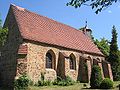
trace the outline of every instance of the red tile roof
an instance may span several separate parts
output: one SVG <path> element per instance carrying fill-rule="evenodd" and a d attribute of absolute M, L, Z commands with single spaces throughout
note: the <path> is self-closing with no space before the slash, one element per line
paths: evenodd
<path fill-rule="evenodd" d="M 35 41 L 45 43 L 59 46 L 72 49 L 86 52 L 90 53 L 94 53 L 99 55 L 103 55 L 100 51 L 92 41 L 91 39 L 82 33 L 82 31 L 79 31 L 76 29 L 67 25 L 63 24 L 48 18 L 37 14 L 29 11 L 23 8 L 13 5 L 11 5 L 11 7 L 15 16 L 19 29 L 23 38 L 26 39 Z"/>
<path fill-rule="evenodd" d="M 21 44 L 19 47 L 18 54 L 27 54 L 28 50 L 28 49 L 27 45 L 25 45 Z"/>

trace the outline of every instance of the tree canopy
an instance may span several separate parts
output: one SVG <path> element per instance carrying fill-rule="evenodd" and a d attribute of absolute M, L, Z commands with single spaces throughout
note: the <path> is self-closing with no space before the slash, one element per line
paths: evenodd
<path fill-rule="evenodd" d="M 0 18 L 0 28 L 2 28 L 2 20 Z"/>
<path fill-rule="evenodd" d="M 78 8 L 82 6 L 82 5 L 86 5 L 92 7 L 90 8 L 95 9 L 95 13 L 98 14 L 98 12 L 100 12 L 104 9 L 112 5 L 112 4 L 117 2 L 119 0 L 70 0 L 67 4 L 67 6 L 70 5 L 76 8 Z"/>
<path fill-rule="evenodd" d="M 102 79 L 101 68 L 97 65 L 93 65 L 91 75 L 90 81 L 90 85 L 92 89 L 96 89 L 99 88 L 102 81 Z"/>
<path fill-rule="evenodd" d="M 109 63 L 110 62 L 112 70 L 113 75 L 113 79 L 116 80 L 120 80 L 120 56 L 117 43 L 117 34 L 115 26 L 113 26 L 112 31 L 112 38 L 110 44 L 110 53 L 108 59 Z"/>
<path fill-rule="evenodd" d="M 99 39 L 94 40 L 94 42 L 98 47 L 100 50 L 106 57 L 109 56 L 110 47 L 109 42 L 108 40 L 103 37 L 103 38 L 100 39 L 102 40 L 97 40 Z"/>
<path fill-rule="evenodd" d="M 0 47 L 3 46 L 6 40 L 8 32 L 8 29 L 6 28 L 4 29 L 0 28 Z"/>
<path fill-rule="evenodd" d="M 115 26 L 113 26 L 112 31 L 112 38 L 110 44 L 110 49 L 109 62 L 114 63 L 116 61 L 118 61 L 118 55 L 117 55 L 119 51 L 118 51 L 117 38 L 117 34 Z"/>
<path fill-rule="evenodd" d="M 3 29 L 2 26 L 2 20 L 0 18 L 0 48 L 3 46 L 6 40 L 8 32 L 8 29 L 6 28 Z"/>

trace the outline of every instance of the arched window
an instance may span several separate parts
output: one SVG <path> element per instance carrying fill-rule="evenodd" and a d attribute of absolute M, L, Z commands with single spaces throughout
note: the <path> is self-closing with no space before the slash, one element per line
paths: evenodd
<path fill-rule="evenodd" d="M 55 61 L 56 56 L 55 58 L 55 52 L 54 54 L 53 50 L 49 50 L 46 54 L 46 68 L 48 68 L 55 69 L 56 67 L 56 62 L 55 64 L 56 59 Z"/>
<path fill-rule="evenodd" d="M 52 55 L 48 52 L 46 55 L 46 68 L 52 68 Z"/>
<path fill-rule="evenodd" d="M 71 54 L 70 57 L 69 64 L 70 62 L 70 69 L 74 69 L 75 71 L 76 67 L 76 63 L 75 56 Z"/>

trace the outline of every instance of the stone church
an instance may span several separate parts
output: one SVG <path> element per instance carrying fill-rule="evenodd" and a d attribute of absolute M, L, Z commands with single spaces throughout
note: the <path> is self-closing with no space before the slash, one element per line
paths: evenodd
<path fill-rule="evenodd" d="M 56 21 L 29 11 L 25 9 L 15 5 L 11 4 L 4 24 L 4 28 L 7 27 L 9 31 L 7 40 L 2 50 L 1 58 L 0 63 L 0 78 L 1 82 L 4 86 L 8 86 L 12 85 L 15 78 L 17 78 L 24 73 L 26 73 L 33 82 L 37 82 L 40 78 L 41 77 L 41 73 L 45 73 L 44 74 L 46 80 L 51 80 L 53 81 L 58 76 L 65 78 L 66 76 L 70 76 L 73 80 L 78 80 L 82 82 L 89 82 L 91 74 L 91 69 L 93 65 L 99 65 L 101 69 L 102 75 L 103 78 L 107 77 L 111 79 L 112 79 L 112 75 L 111 68 L 110 64 L 106 61 L 105 60 L 105 56 L 104 56 L 93 42 L 90 37 L 91 30 L 86 28 L 83 28 L 83 30 L 78 30 L 70 26 L 60 23 Z"/>

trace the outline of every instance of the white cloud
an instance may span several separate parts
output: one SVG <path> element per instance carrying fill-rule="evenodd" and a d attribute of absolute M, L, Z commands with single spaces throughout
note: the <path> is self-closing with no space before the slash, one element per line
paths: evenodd
<path fill-rule="evenodd" d="M 108 13 L 112 13 L 111 9 L 110 11 L 109 9 Z"/>

